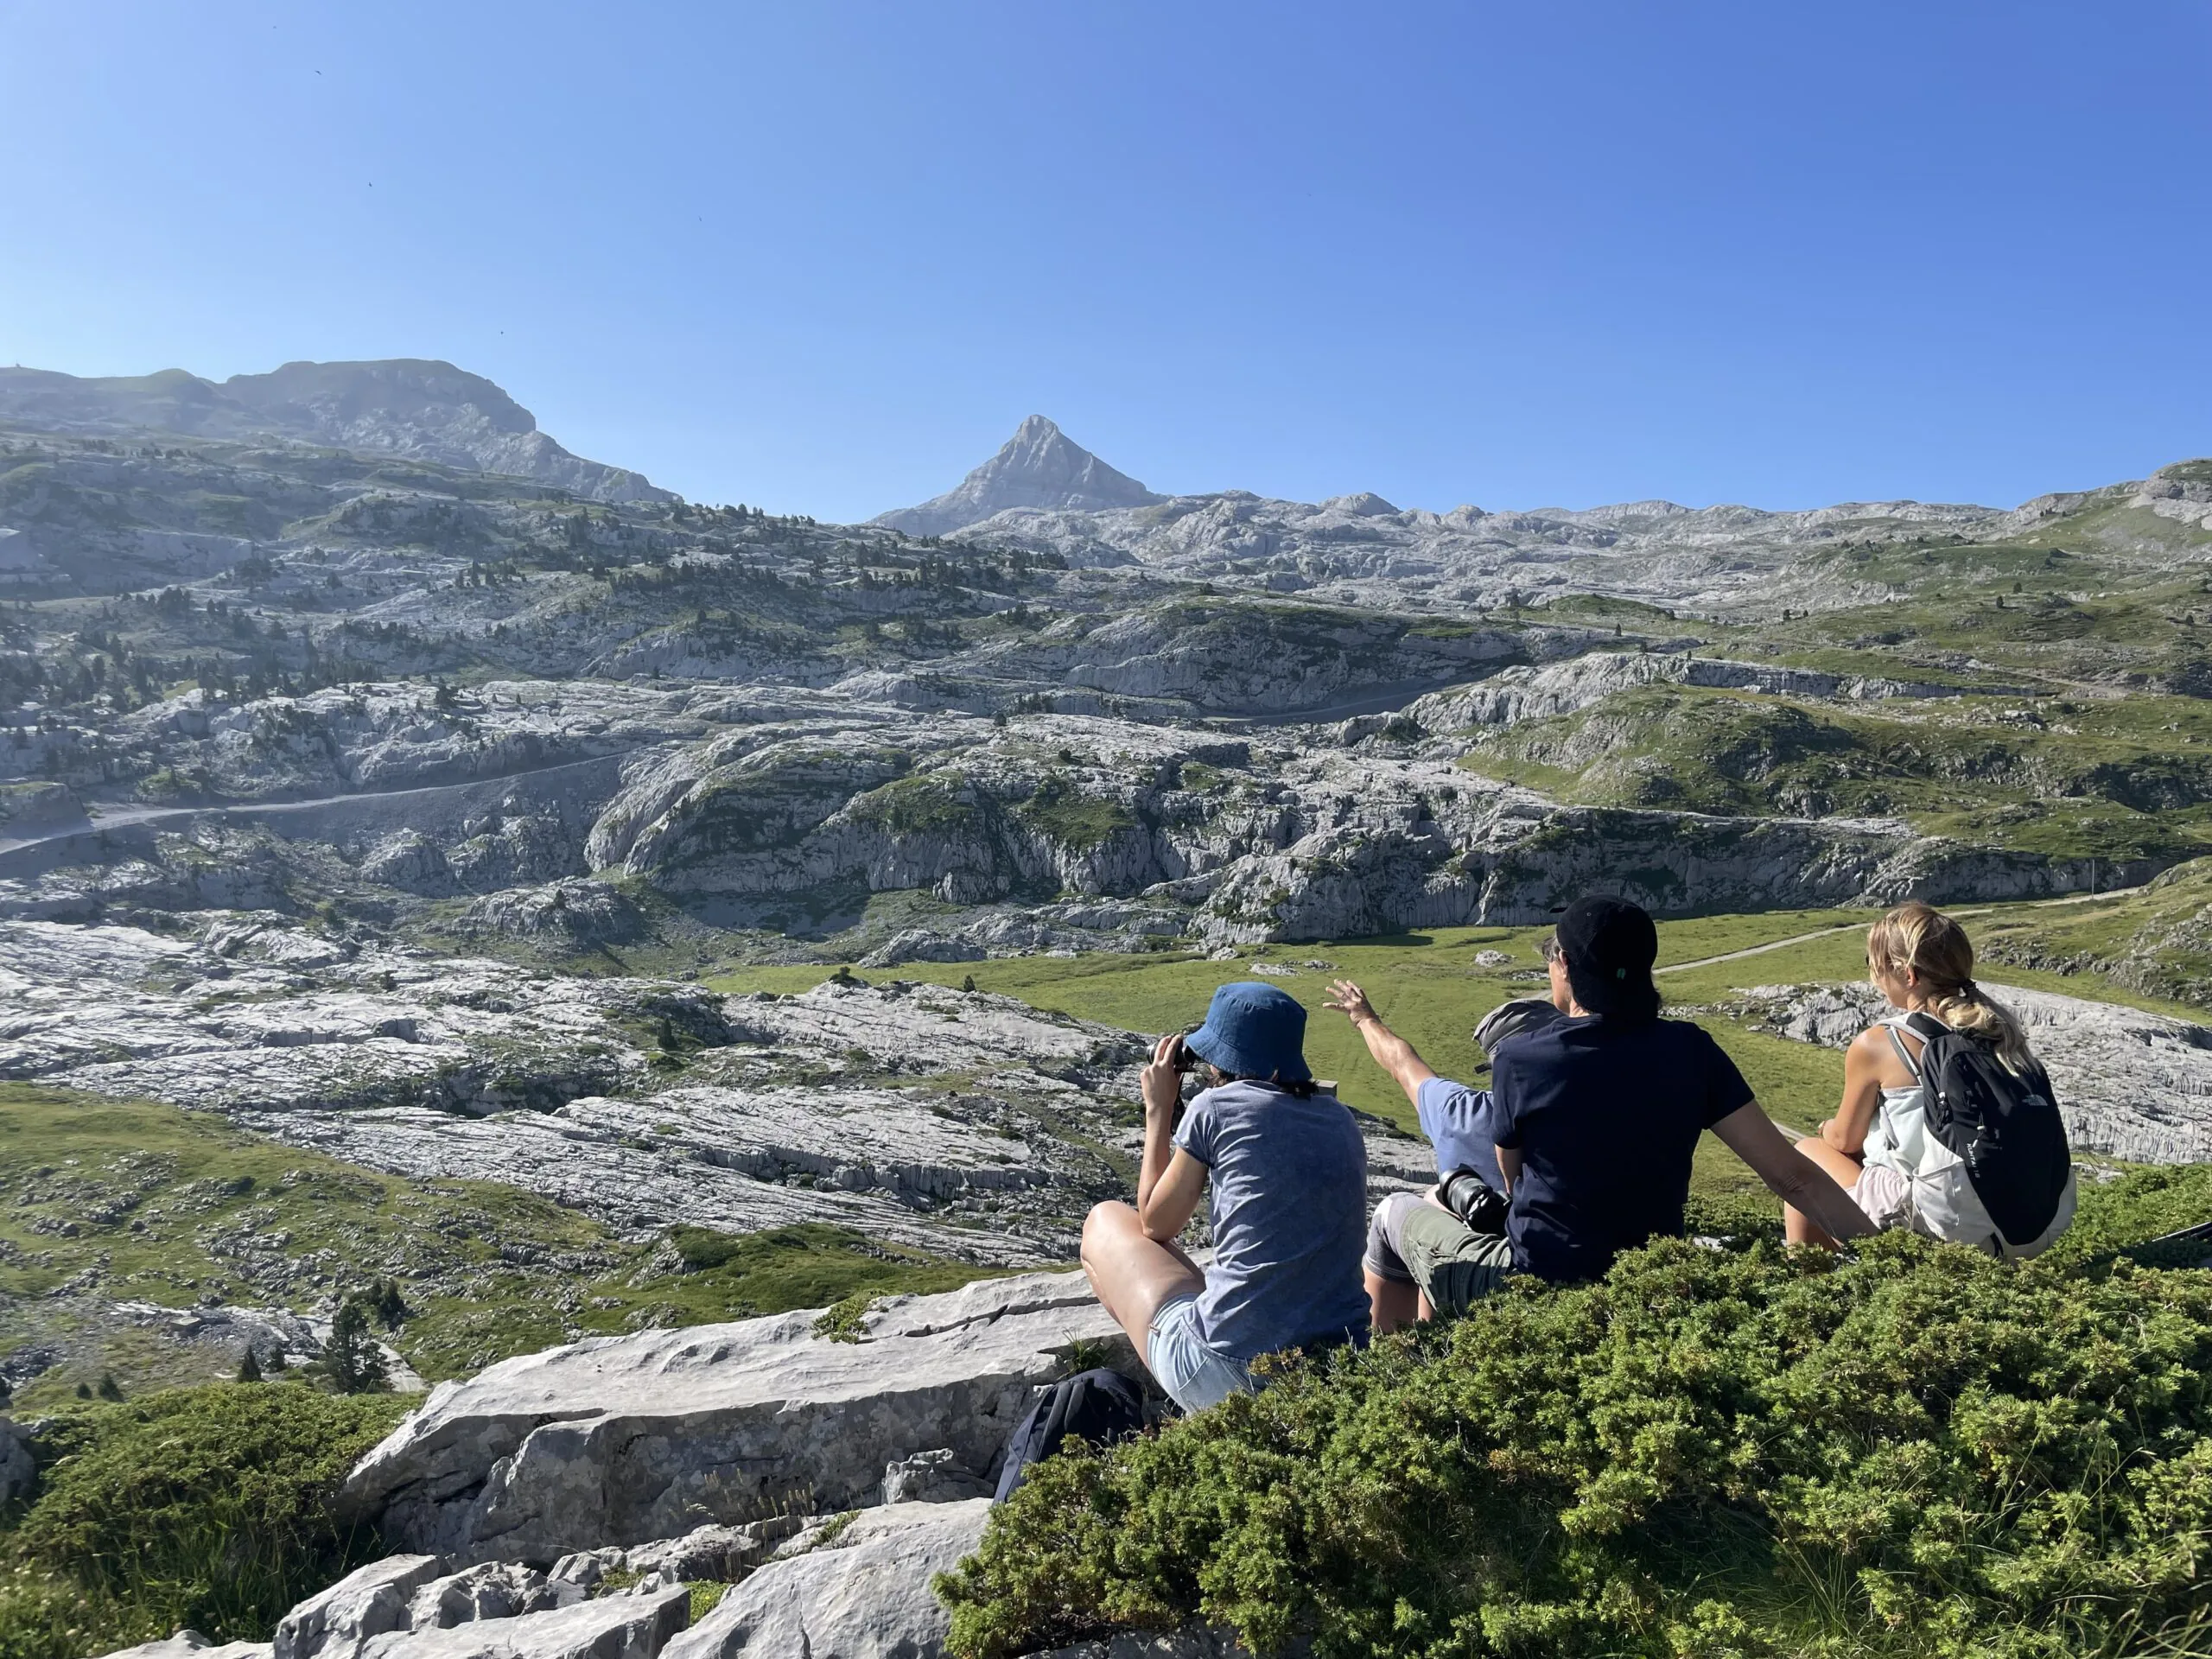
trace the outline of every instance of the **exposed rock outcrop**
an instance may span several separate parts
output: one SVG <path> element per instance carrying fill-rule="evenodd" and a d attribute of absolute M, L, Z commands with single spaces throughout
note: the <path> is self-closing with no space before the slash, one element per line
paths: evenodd
<path fill-rule="evenodd" d="M 268 373 L 237 375 L 217 384 L 175 369 L 144 376 L 83 378 L 47 371 L 0 368 L 0 416 L 56 429 L 116 432 L 147 430 L 213 437 L 271 436 L 335 448 L 385 451 L 467 469 L 524 475 L 549 481 L 588 499 L 612 502 L 673 499 L 637 473 L 578 458 L 537 429 L 534 417 L 493 383 L 441 360 L 394 359 L 361 362 L 292 362 Z"/>
<path fill-rule="evenodd" d="M 817 1332 L 813 1313 L 586 1342 L 504 1363 L 463 1383 L 446 1383 L 351 1475 L 344 1497 L 359 1514 L 378 1516 L 391 1545 L 466 1561 L 513 1560 L 549 1567 L 571 1552 L 668 1538 L 707 1520 L 729 1523 L 755 1517 L 804 1492 L 817 1510 L 867 1504 L 880 1493 L 886 1465 L 926 1449 L 950 1448 L 963 1466 L 987 1477 L 1037 1387 L 1081 1364 L 1134 1362 L 1126 1340 L 1076 1274 L 985 1281 L 946 1295 L 893 1299 L 867 1316 L 849 1343 Z"/>
<path fill-rule="evenodd" d="M 1008 442 L 989 460 L 970 472 L 958 487 L 919 505 L 883 514 L 870 522 L 921 537 L 947 534 L 1010 508 L 1048 508 L 1084 511 L 1141 506 L 1161 499 L 1069 440 L 1052 421 L 1036 414 L 1025 418 Z"/>
<path fill-rule="evenodd" d="M 820 1659 L 912 1659 L 939 1654 L 950 1619 L 928 1587 L 934 1575 L 949 1570 L 978 1545 L 990 1506 L 988 1497 L 951 1503 L 894 1503 L 861 1511 L 842 1528 L 832 1543 L 764 1567 L 726 1596 L 699 1623 L 668 1644 L 667 1659 L 785 1659 L 788 1656 L 812 1655 Z"/>
<path fill-rule="evenodd" d="M 192 1629 L 176 1630 L 171 1637 L 115 1651 L 105 1659 L 270 1659 L 270 1644 L 244 1642 L 218 1643 Z"/>

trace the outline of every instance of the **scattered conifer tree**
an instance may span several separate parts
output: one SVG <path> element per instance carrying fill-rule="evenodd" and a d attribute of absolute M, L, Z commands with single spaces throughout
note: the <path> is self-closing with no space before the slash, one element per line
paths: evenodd
<path fill-rule="evenodd" d="M 323 1368 L 334 1390 L 346 1395 L 380 1391 L 387 1379 L 383 1358 L 370 1336 L 371 1313 L 369 1302 L 357 1295 L 344 1300 L 334 1319 L 323 1357 Z"/>

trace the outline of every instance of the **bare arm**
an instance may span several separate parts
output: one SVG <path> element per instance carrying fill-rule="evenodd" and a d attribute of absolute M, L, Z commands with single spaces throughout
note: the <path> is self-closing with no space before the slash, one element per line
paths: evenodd
<path fill-rule="evenodd" d="M 1141 1225 L 1147 1236 L 1160 1243 L 1171 1243 L 1179 1237 L 1194 1213 L 1209 1174 L 1208 1167 L 1187 1152 L 1175 1148 L 1163 1174 L 1141 1199 L 1138 1207 Z"/>
<path fill-rule="evenodd" d="M 1495 1148 L 1509 1198 L 1518 1181 L 1522 1167 L 1522 1155 L 1518 1148 L 1498 1146 Z"/>
<path fill-rule="evenodd" d="M 1714 1134 L 1756 1173 L 1770 1192 L 1811 1220 L 1833 1238 L 1839 1241 L 1872 1234 L 1878 1230 L 1832 1177 L 1794 1147 L 1754 1101 L 1735 1110 L 1713 1126 Z"/>
<path fill-rule="evenodd" d="M 1827 1145 L 1849 1156 L 1859 1157 L 1877 1113 L 1886 1074 L 1895 1064 L 1884 1029 L 1876 1027 L 1861 1034 L 1847 1050 L 1845 1087 L 1837 1115 L 1821 1124 L 1819 1134 Z"/>
<path fill-rule="evenodd" d="M 1372 1059 L 1397 1082 L 1409 1100 L 1417 1103 L 1420 1085 L 1439 1075 L 1424 1062 L 1410 1044 L 1390 1030 L 1376 1014 L 1363 990 L 1350 980 L 1339 980 L 1330 985 L 1331 995 L 1323 1006 L 1344 1013 L 1363 1038 Z"/>
<path fill-rule="evenodd" d="M 1173 1144 L 1174 1109 L 1179 1098 L 1181 1078 L 1173 1061 L 1181 1039 L 1173 1033 L 1156 1043 L 1154 1057 L 1140 1076 L 1145 1114 L 1144 1145 L 1138 1180 L 1135 1205 L 1143 1232 L 1156 1242 L 1169 1243 L 1177 1238 L 1193 1214 L 1207 1176 L 1207 1166 Z"/>

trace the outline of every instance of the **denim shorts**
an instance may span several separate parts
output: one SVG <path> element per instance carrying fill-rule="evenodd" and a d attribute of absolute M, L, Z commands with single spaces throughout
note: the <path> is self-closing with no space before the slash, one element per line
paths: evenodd
<path fill-rule="evenodd" d="M 1146 1358 L 1148 1368 L 1165 1393 L 1185 1413 L 1194 1413 L 1220 1402 L 1232 1394 L 1255 1390 L 1249 1370 L 1243 1363 L 1208 1344 L 1199 1331 L 1196 1296 L 1187 1294 L 1169 1299 L 1157 1312 L 1149 1328 Z"/>

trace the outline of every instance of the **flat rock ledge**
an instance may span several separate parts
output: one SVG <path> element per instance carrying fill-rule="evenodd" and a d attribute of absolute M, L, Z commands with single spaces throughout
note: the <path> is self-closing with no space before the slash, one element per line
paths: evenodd
<path fill-rule="evenodd" d="M 885 1299 L 842 1341 L 817 1332 L 817 1311 L 587 1341 L 505 1362 L 464 1382 L 447 1382 L 352 1472 L 343 1495 L 356 1514 L 378 1517 L 388 1548 L 461 1565 L 498 1560 L 548 1567 L 571 1553 L 669 1539 L 701 1527 L 876 1505 L 890 1465 L 926 1452 L 950 1451 L 949 1468 L 990 1479 L 1007 1436 L 1040 1386 L 1089 1365 L 1136 1366 L 1129 1344 L 1075 1272 L 983 1281 L 942 1295 Z"/>

